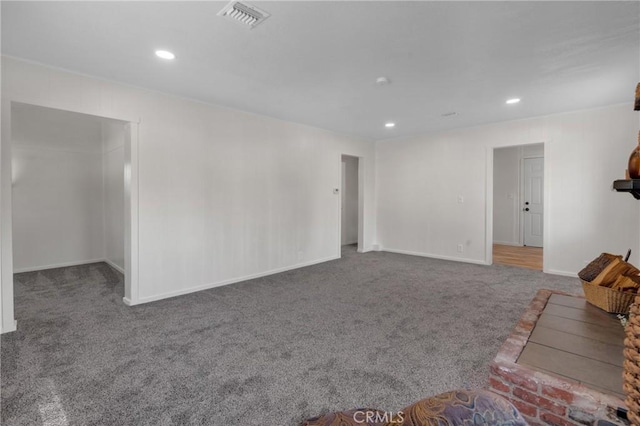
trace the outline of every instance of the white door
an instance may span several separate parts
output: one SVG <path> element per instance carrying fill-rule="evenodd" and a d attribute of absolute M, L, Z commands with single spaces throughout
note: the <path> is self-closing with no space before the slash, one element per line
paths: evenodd
<path fill-rule="evenodd" d="M 543 227 L 544 171 L 544 158 L 528 158 L 524 160 L 524 192 L 523 203 L 524 227 L 524 246 L 543 247 Z"/>

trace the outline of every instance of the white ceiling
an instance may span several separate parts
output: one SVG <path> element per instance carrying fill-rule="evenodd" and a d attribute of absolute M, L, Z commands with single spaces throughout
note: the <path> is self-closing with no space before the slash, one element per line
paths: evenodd
<path fill-rule="evenodd" d="M 321 2 L 254 2 L 272 16 L 253 31 L 215 15 L 227 2 L 2 2 L 2 53 L 112 80 L 371 139 L 386 139 L 473 125 L 633 101 L 635 84 L 640 80 L 640 2 L 401 2 L 397 1 Z M 177 54 L 176 60 L 168 63 L 155 57 L 153 52 L 161 47 Z M 386 75 L 393 83 L 387 86 L 376 86 L 375 79 Z M 505 105 L 506 98 L 522 97 L 520 105 Z M 383 127 L 386 120 L 398 122 L 394 130 Z M 458 115 L 446 118 L 442 114 L 455 111 Z"/>

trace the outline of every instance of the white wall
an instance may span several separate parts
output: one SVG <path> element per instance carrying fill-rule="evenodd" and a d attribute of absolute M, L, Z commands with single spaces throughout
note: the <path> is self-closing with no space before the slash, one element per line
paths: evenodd
<path fill-rule="evenodd" d="M 344 169 L 344 176 L 342 188 L 342 221 L 341 230 L 342 234 L 341 245 L 350 244 L 354 244 L 358 242 L 358 158 L 347 156 L 343 156 L 342 159 Z"/>
<path fill-rule="evenodd" d="M 75 114 L 15 104 L 12 110 L 12 122 L 13 226 L 13 258 L 14 272 L 33 270 L 97 261 L 104 259 L 101 125 L 99 121 Z"/>
<path fill-rule="evenodd" d="M 520 204 L 519 200 L 520 182 L 520 173 L 521 147 L 509 147 L 494 150 L 494 181 L 493 216 L 493 237 L 494 243 L 516 245 L 520 245 Z"/>
<path fill-rule="evenodd" d="M 401 140 L 377 142 L 378 228 L 378 241 L 384 249 L 483 263 L 489 258 L 486 233 L 487 199 L 492 187 L 492 147 L 545 142 L 545 189 L 547 208 L 544 261 L 545 272 L 575 274 L 588 261 L 604 251 L 623 253 L 630 247 L 633 251 L 632 261 L 638 264 L 639 254 L 638 244 L 640 204 L 629 195 L 611 191 L 612 181 L 623 178 L 628 157 L 635 144 L 638 120 L 632 106 L 626 104 L 604 108 L 502 123 Z M 457 252 L 457 244 L 463 244 L 464 253 Z M 461 204 L 456 201 L 461 194 L 465 201 Z"/>
<path fill-rule="evenodd" d="M 374 202 L 374 147 L 372 143 L 318 129 L 200 103 L 51 69 L 5 57 L 2 62 L 2 95 L 5 99 L 136 122 L 141 121 L 138 126 L 139 160 L 139 274 L 138 298 L 131 303 L 145 302 L 339 257 L 340 197 L 332 193 L 334 188 L 339 188 L 341 179 L 341 154 L 362 157 L 360 165 L 364 178 L 364 230 L 362 250 L 370 250 L 374 242 L 375 219 Z M 3 195 L 3 206 L 11 203 Z M 3 278 L 3 286 L 13 285 Z"/>
<path fill-rule="evenodd" d="M 125 127 L 123 123 L 112 121 L 104 121 L 102 125 L 104 186 L 103 190 L 104 198 L 104 255 L 106 262 L 124 274 L 124 234 L 124 153 Z"/>

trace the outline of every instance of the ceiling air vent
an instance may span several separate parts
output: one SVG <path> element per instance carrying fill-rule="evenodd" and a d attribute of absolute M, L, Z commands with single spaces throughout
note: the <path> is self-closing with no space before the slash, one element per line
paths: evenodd
<path fill-rule="evenodd" d="M 254 28 L 270 16 L 270 14 L 253 6 L 237 1 L 232 1 L 220 11 L 217 15 L 244 24 L 250 28 Z"/>

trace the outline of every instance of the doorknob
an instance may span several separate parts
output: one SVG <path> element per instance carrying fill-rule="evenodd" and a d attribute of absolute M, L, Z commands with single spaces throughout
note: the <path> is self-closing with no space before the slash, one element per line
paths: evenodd
<path fill-rule="evenodd" d="M 529 210 L 528 206 L 527 208 L 524 208 L 523 211 L 529 211 Z"/>
<path fill-rule="evenodd" d="M 525 201 L 525 205 L 529 205 L 529 204 L 528 200 L 526 203 Z"/>

